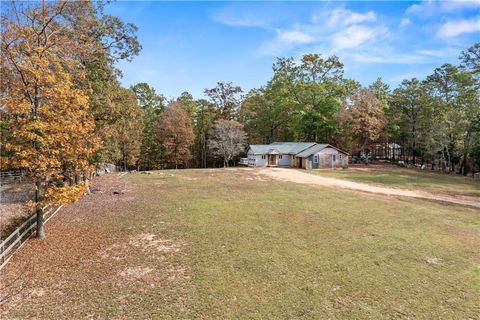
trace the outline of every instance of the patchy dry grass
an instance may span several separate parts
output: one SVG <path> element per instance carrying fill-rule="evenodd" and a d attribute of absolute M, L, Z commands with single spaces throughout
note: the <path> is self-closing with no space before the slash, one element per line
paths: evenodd
<path fill-rule="evenodd" d="M 315 174 L 358 182 L 373 184 L 412 190 L 419 190 L 456 196 L 463 196 L 480 197 L 480 181 L 467 177 L 452 175 L 448 175 L 427 170 L 422 171 L 418 169 L 408 169 L 390 165 L 386 166 L 378 166 L 374 165 L 366 166 L 356 166 L 348 169 L 326 170 L 324 169 L 308 171 Z"/>
<path fill-rule="evenodd" d="M 131 174 L 119 179 L 109 176 L 96 181 L 99 191 L 62 210 L 47 225 L 47 238 L 45 242 L 29 241 L 1 273 L 3 303 L 1 318 L 101 318 L 105 319 L 150 318 L 407 318 L 477 319 L 480 312 L 478 298 L 480 294 L 480 214 L 478 210 L 411 199 L 397 199 L 275 181 L 252 179 L 249 169 L 165 171 L 149 175 Z M 113 190 L 124 190 L 122 195 L 113 195 Z"/>

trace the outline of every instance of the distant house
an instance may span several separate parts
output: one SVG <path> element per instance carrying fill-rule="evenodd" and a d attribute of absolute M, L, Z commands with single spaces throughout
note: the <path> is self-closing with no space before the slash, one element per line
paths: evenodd
<path fill-rule="evenodd" d="M 372 157 L 386 159 L 398 159 L 403 155 L 402 151 L 403 149 L 401 145 L 394 143 L 390 143 L 386 144 L 377 144 L 373 149 L 370 154 Z"/>
<path fill-rule="evenodd" d="M 255 167 L 264 167 L 268 166 L 273 167 L 290 167 L 311 169 L 320 168 L 334 168 L 348 165 L 348 153 L 328 144 L 321 144 L 310 142 L 275 142 L 268 145 L 250 145 L 248 152 L 248 166 Z"/>

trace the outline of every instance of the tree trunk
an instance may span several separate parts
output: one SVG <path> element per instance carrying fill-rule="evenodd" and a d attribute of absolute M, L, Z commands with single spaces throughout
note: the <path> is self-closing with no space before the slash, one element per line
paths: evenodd
<path fill-rule="evenodd" d="M 43 210 L 40 205 L 40 189 L 41 185 L 40 180 L 37 180 L 36 183 L 35 197 L 36 207 L 36 221 L 37 231 L 36 238 L 42 241 L 45 237 L 44 226 L 44 217 Z"/>
<path fill-rule="evenodd" d="M 469 134 L 467 132 L 467 135 L 464 141 L 463 162 L 462 160 L 461 171 L 462 175 L 466 176 L 468 172 L 467 169 L 467 142 L 469 138 Z"/>
<path fill-rule="evenodd" d="M 41 208 L 37 208 L 36 217 L 37 232 L 36 237 L 39 240 L 43 240 L 45 239 L 44 224 L 44 216 L 43 209 Z"/>

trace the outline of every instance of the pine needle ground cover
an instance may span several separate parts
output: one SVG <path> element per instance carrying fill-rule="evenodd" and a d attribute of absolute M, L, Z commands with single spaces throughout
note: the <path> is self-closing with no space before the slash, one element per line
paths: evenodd
<path fill-rule="evenodd" d="M 384 318 L 478 318 L 480 289 L 480 212 L 475 209 L 412 199 L 388 197 L 268 180 L 248 169 L 196 170 L 160 171 L 149 174 L 107 175 L 95 181 L 94 193 L 63 209 L 46 226 L 47 239 L 43 242 L 31 240 L 16 254 L 0 275 L 2 294 L 1 318 L 99 318 L 103 319 L 184 318 L 352 318 L 361 319 Z"/>

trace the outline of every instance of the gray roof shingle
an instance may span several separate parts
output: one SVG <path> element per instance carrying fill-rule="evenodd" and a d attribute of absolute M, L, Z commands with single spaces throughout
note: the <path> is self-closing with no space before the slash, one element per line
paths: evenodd
<path fill-rule="evenodd" d="M 298 157 L 308 157 L 313 154 L 318 152 L 329 146 L 328 144 L 317 144 L 313 146 L 308 148 L 309 149 L 304 150 L 296 155 Z"/>
<path fill-rule="evenodd" d="M 269 145 L 250 145 L 250 148 L 253 153 L 257 155 L 260 154 L 271 154 L 275 153 L 284 154 L 290 154 L 295 155 L 298 157 L 307 157 L 322 150 L 327 147 L 331 147 L 340 151 L 347 154 L 349 154 L 343 151 L 328 144 L 319 144 L 312 142 L 274 142 Z"/>
<path fill-rule="evenodd" d="M 275 151 L 282 154 L 296 154 L 316 144 L 312 142 L 275 142 L 269 145 L 250 145 L 250 149 L 252 150 L 254 154 L 268 154 Z"/>

